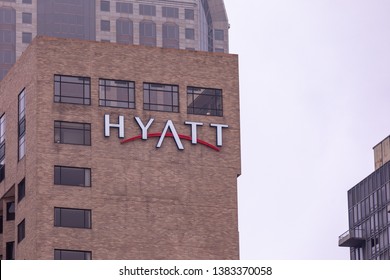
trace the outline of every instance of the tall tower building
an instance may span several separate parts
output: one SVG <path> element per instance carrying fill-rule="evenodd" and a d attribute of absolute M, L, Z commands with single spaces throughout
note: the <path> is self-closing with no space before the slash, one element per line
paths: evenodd
<path fill-rule="evenodd" d="M 350 247 L 350 258 L 353 260 L 390 260 L 390 137 L 388 137 L 374 147 L 375 171 L 355 186 L 348 191 L 349 226 L 349 230 L 339 237 L 339 246 L 346 247 Z"/>
<path fill-rule="evenodd" d="M 1 45 L 1 51 L 16 49 L 15 62 L 10 63 L 0 84 L 0 254 L 2 259 L 239 259 L 237 203 L 237 178 L 241 173 L 238 62 L 238 56 L 227 53 L 227 24 L 223 1 L 104 1 L 47 0 L 34 1 L 0 1 L 2 29 L 14 39 L 10 44 Z"/>
<path fill-rule="evenodd" d="M 205 51 L 214 52 L 228 52 L 228 31 L 229 27 L 223 0 L 184 0 L 176 1 L 154 0 L 0 0 L 0 81 L 36 35 L 114 42 L 125 44 L 130 44 Z"/>

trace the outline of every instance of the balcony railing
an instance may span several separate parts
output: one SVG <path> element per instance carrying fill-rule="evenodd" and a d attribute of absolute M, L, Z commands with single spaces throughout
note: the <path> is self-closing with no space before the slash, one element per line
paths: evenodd
<path fill-rule="evenodd" d="M 365 240 L 363 236 L 363 231 L 360 229 L 352 229 L 354 230 L 349 230 L 339 236 L 339 246 L 342 247 L 361 247 L 363 244 Z"/>

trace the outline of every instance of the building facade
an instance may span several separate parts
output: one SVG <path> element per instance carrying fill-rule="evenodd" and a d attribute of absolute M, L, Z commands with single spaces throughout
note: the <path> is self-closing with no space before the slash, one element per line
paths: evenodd
<path fill-rule="evenodd" d="M 375 171 L 355 186 L 348 191 L 349 226 L 349 230 L 339 237 L 339 246 L 346 247 L 350 247 L 350 258 L 353 260 L 390 260 L 390 160 L 390 136 L 384 140 L 374 147 Z"/>
<path fill-rule="evenodd" d="M 229 54 L 191 51 L 48 37 L 37 37 L 21 56 L 0 84 L 0 192 L 2 209 L 1 216 L 0 250 L 4 259 L 239 259 L 239 246 L 237 212 L 237 178 L 241 172 L 240 149 L 238 56 Z"/>
<path fill-rule="evenodd" d="M 0 81 L 5 75 L 36 35 L 114 42 L 125 44 L 143 45 L 170 48 L 196 50 L 215 52 L 228 52 L 228 23 L 223 0 L 183 0 L 173 1 L 151 0 L 0 0 Z"/>

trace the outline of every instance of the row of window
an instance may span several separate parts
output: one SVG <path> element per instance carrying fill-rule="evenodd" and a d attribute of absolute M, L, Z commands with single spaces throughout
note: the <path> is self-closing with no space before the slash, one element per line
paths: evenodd
<path fill-rule="evenodd" d="M 91 83 L 89 77 L 78 77 L 59 75 L 54 75 L 54 102 L 78 104 L 87 105 L 91 105 Z M 135 109 L 135 83 L 130 81 L 99 79 L 99 106 L 125 108 Z M 179 112 L 179 87 L 176 85 L 172 85 L 152 83 L 143 83 L 143 99 L 144 97 L 143 109 L 146 110 L 172 112 Z M 222 99 L 222 90 L 218 89 L 202 88 L 189 86 L 187 89 L 187 113 L 199 115 L 223 116 Z"/>
<path fill-rule="evenodd" d="M 146 16 L 156 16 L 156 5 L 139 4 L 139 14 Z M 162 7 L 161 13 L 162 17 L 171 18 L 179 18 L 179 8 L 173 7 Z M 116 12 L 119 13 L 133 14 L 133 3 L 117 2 L 116 5 Z M 110 12 L 111 8 L 110 5 L 110 1 L 102 0 L 100 4 L 101 11 Z M 194 9 L 184 9 L 184 18 L 188 20 L 194 20 Z"/>

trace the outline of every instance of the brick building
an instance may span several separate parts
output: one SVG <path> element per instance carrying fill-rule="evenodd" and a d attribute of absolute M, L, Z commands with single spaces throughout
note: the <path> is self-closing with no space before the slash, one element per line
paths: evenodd
<path fill-rule="evenodd" d="M 21 56 L 0 84 L 0 193 L 2 209 L 1 217 L 0 250 L 4 259 L 239 259 L 237 211 L 237 176 L 241 173 L 240 148 L 238 59 L 236 55 L 89 41 L 43 37 L 37 37 Z"/>

